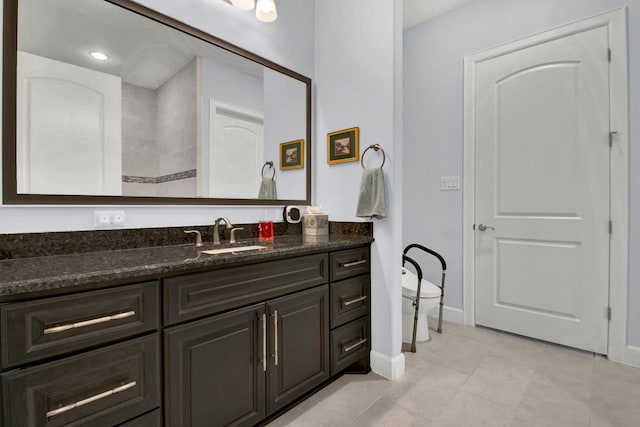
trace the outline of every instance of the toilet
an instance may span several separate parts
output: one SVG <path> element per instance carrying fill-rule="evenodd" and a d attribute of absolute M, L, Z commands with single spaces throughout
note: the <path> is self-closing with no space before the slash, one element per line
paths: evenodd
<path fill-rule="evenodd" d="M 415 309 L 413 302 L 415 301 L 417 290 L 418 279 L 417 275 L 402 267 L 402 341 L 411 343 L 412 339 Z M 441 290 L 439 287 L 425 279 L 422 279 L 421 290 L 421 297 L 419 307 L 418 319 L 416 335 L 416 342 L 424 342 L 429 340 L 427 312 L 437 307 L 440 302 Z"/>

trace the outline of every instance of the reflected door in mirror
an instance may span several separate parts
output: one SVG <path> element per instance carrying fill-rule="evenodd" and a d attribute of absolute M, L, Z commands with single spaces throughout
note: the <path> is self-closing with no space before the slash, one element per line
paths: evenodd
<path fill-rule="evenodd" d="M 18 169 L 17 183 L 19 192 L 38 194 L 97 195 L 121 195 L 121 81 L 119 77 L 26 53 L 20 51 L 18 57 L 16 152 Z"/>
<path fill-rule="evenodd" d="M 226 107 L 211 101 L 210 110 L 211 114 L 210 133 L 210 157 L 209 161 L 210 173 L 210 197 L 219 198 L 257 198 L 260 182 L 260 171 L 263 161 L 264 129 L 263 120 L 260 115 L 237 110 L 227 106 Z"/>

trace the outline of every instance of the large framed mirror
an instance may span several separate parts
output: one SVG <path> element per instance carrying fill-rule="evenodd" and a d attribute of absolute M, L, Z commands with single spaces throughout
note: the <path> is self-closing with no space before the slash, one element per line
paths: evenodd
<path fill-rule="evenodd" d="M 3 203 L 8 204 L 198 204 L 259 205 L 311 204 L 311 79 L 129 0 L 4 0 L 3 109 Z"/>

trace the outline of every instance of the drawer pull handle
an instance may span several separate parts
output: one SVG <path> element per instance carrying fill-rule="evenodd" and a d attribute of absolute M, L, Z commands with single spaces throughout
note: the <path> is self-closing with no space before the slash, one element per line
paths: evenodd
<path fill-rule="evenodd" d="M 112 395 L 129 389 L 135 387 L 137 383 L 135 380 L 131 382 L 126 384 L 106 391 L 87 398 L 68 405 L 63 406 L 53 410 L 48 411 L 46 414 L 47 418 L 49 418 L 69 411 L 73 409 L 104 398 Z"/>
<path fill-rule="evenodd" d="M 367 338 L 364 338 L 362 339 L 350 346 L 345 346 L 344 345 L 343 350 L 345 353 L 350 351 L 367 342 Z"/>
<path fill-rule="evenodd" d="M 343 304 L 344 306 L 348 306 L 358 302 L 366 300 L 369 297 L 365 295 L 366 296 L 361 296 L 348 301 L 344 301 L 343 299 Z"/>
<path fill-rule="evenodd" d="M 267 329 L 266 331 L 267 325 L 266 314 L 262 313 L 263 345 L 263 352 L 262 356 L 263 370 L 265 373 L 267 370 L 267 342 L 266 344 Z"/>
<path fill-rule="evenodd" d="M 44 334 L 48 334 L 57 333 L 77 328 L 98 324 L 108 322 L 114 320 L 122 319 L 130 317 L 135 315 L 137 313 L 134 311 L 130 311 L 119 313 L 114 315 L 91 319 L 84 321 L 48 328 L 44 329 Z"/>
<path fill-rule="evenodd" d="M 344 268 L 348 268 L 360 265 L 366 264 L 368 261 L 365 259 L 366 260 L 362 260 L 349 262 L 339 264 L 339 266 Z"/>

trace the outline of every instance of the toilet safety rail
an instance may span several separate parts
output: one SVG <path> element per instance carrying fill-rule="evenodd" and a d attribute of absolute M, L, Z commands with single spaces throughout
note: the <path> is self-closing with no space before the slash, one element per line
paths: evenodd
<path fill-rule="evenodd" d="M 411 352 L 416 352 L 416 337 L 421 290 L 421 286 L 423 275 L 422 270 L 417 262 L 406 254 L 413 248 L 419 249 L 437 258 L 441 262 L 442 272 L 440 288 L 439 317 L 437 332 L 442 333 L 443 304 L 444 296 L 444 289 L 447 265 L 445 259 L 438 253 L 422 245 L 413 243 L 405 247 L 402 257 L 402 266 L 404 267 L 407 261 L 415 267 L 418 278 L 417 291 L 416 295 L 414 321 L 411 348 Z"/>

